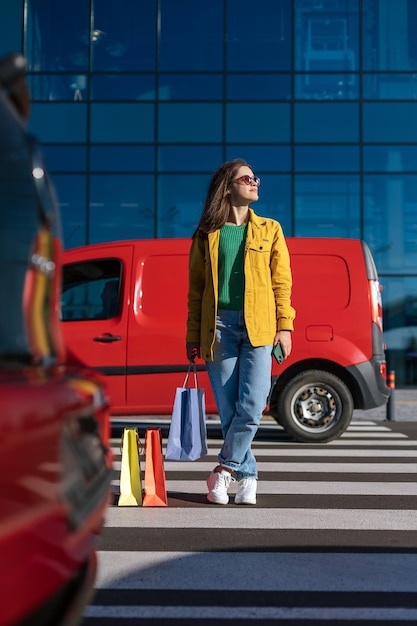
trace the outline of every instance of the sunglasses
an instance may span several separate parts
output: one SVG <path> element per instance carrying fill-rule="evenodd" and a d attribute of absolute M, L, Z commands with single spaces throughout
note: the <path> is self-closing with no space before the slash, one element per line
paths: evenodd
<path fill-rule="evenodd" d="M 233 182 L 237 182 L 238 184 L 247 185 L 247 186 L 251 185 L 255 185 L 258 187 L 260 186 L 261 180 L 259 177 L 255 176 L 252 177 L 248 175 L 244 175 L 234 180 Z"/>

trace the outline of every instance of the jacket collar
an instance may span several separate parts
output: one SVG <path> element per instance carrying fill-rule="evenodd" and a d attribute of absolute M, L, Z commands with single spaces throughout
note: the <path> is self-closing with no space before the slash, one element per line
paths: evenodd
<path fill-rule="evenodd" d="M 266 219 L 263 217 L 258 216 L 254 211 L 253 209 L 249 208 L 249 222 L 256 228 L 261 228 L 266 223 Z"/>

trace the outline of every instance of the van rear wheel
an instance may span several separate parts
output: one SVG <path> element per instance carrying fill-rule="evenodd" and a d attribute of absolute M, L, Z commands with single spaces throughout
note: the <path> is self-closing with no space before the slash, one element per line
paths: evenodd
<path fill-rule="evenodd" d="M 336 376 L 328 372 L 319 370 L 308 370 L 299 374 L 289 381 L 278 393 L 276 407 L 276 419 L 285 430 L 295 439 L 302 442 L 328 442 L 341 436 L 346 430 L 350 423 L 353 412 L 353 400 L 348 388 L 343 381 Z"/>

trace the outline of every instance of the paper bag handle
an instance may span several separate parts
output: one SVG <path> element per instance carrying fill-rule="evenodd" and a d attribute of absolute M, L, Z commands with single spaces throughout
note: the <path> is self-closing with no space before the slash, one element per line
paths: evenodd
<path fill-rule="evenodd" d="M 187 373 L 184 381 L 183 388 L 187 387 L 187 385 L 191 370 L 191 367 L 193 367 L 194 381 L 194 387 L 198 389 L 198 385 L 197 374 L 196 365 L 194 362 L 190 361 Z"/>
<path fill-rule="evenodd" d="M 144 450 L 144 448 L 139 437 L 138 428 L 133 428 L 135 429 L 130 429 L 135 431 L 137 447 L 139 455 L 143 454 Z M 120 452 L 122 455 L 123 447 L 123 441 L 124 435 L 126 430 L 130 430 L 128 428 L 124 428 L 121 438 L 119 446 L 120 446 Z"/>

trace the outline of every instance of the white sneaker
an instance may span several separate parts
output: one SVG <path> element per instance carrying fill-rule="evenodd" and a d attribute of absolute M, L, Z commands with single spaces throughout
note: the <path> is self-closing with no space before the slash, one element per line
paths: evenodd
<path fill-rule="evenodd" d="M 252 477 L 246 477 L 248 478 L 241 479 L 238 483 L 238 489 L 237 493 L 235 497 L 235 504 L 245 504 L 256 505 L 256 498 L 257 482 L 256 478 Z"/>
<path fill-rule="evenodd" d="M 209 492 L 206 498 L 211 502 L 217 504 L 228 504 L 229 500 L 229 497 L 227 492 L 232 480 L 232 477 L 229 471 L 223 469 L 220 472 L 216 471 L 211 472 L 206 482 Z"/>

